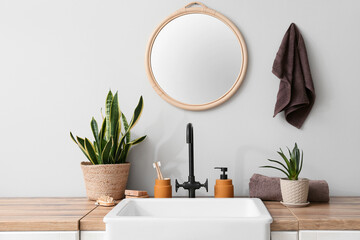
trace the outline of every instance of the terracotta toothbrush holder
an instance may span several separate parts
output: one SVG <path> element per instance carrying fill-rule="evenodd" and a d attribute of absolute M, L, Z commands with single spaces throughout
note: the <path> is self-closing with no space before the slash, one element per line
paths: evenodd
<path fill-rule="evenodd" d="M 170 178 L 166 178 L 162 180 L 158 179 L 155 179 L 154 194 L 154 198 L 172 198 L 172 191 L 171 180 Z"/>

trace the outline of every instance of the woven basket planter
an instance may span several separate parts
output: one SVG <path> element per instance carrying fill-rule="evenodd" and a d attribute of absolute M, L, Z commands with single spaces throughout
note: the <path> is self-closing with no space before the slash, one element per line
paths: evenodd
<path fill-rule="evenodd" d="M 91 200 L 96 200 L 100 197 L 104 195 L 112 197 L 116 200 L 124 198 L 124 194 L 127 183 L 129 172 L 130 167 L 130 163 L 118 164 L 108 164 L 94 165 L 89 162 L 82 162 L 81 166 L 83 173 L 85 182 L 87 197 Z"/>
<path fill-rule="evenodd" d="M 308 202 L 309 180 L 307 179 L 292 180 L 284 179 L 280 179 L 280 184 L 283 201 L 285 203 L 306 203 Z"/>

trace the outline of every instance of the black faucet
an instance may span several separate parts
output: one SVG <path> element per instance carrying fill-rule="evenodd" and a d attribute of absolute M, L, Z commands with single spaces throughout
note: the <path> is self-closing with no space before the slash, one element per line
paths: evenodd
<path fill-rule="evenodd" d="M 188 181 L 181 184 L 178 183 L 177 178 L 175 181 L 176 192 L 179 190 L 177 189 L 181 187 L 189 191 L 189 198 L 195 198 L 195 190 L 202 188 L 200 187 L 205 187 L 206 191 L 208 191 L 208 178 L 204 184 L 202 184 L 199 182 L 195 181 L 194 170 L 194 149 L 193 144 L 194 140 L 193 133 L 193 127 L 191 123 L 187 123 L 186 136 L 186 141 L 189 145 L 189 172 Z"/>

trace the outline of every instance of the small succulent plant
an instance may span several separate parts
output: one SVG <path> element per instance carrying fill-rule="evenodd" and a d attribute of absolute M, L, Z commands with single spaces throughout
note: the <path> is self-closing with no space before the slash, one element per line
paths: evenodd
<path fill-rule="evenodd" d="M 118 95 L 117 91 L 114 96 L 110 90 L 106 99 L 105 117 L 103 117 L 103 122 L 100 131 L 99 131 L 97 122 L 93 117 L 90 124 L 95 140 L 92 142 L 87 138 L 74 137 L 70 131 L 70 135 L 72 139 L 78 146 L 90 162 L 95 165 L 98 164 L 112 164 L 125 163 L 129 151 L 131 147 L 143 141 L 147 136 L 143 136 L 134 140 L 131 140 L 130 131 L 138 121 L 141 115 L 143 107 L 143 98 L 141 96 L 135 111 L 129 124 L 125 116 L 120 110 L 118 100 Z"/>
<path fill-rule="evenodd" d="M 289 158 L 286 157 L 281 148 L 280 149 L 277 153 L 281 156 L 284 161 L 286 165 L 285 165 L 279 161 L 270 159 L 268 159 L 268 161 L 276 163 L 282 167 L 283 169 L 273 166 L 260 166 L 263 168 L 272 168 L 278 170 L 282 172 L 286 175 L 289 180 L 298 180 L 298 177 L 302 169 L 303 163 L 303 151 L 301 151 L 301 155 L 299 149 L 297 145 L 297 143 L 295 143 L 295 145 L 292 151 L 287 147 L 289 154 Z"/>

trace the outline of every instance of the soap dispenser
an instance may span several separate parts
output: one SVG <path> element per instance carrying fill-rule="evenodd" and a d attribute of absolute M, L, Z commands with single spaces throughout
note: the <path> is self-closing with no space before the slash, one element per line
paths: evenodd
<path fill-rule="evenodd" d="M 232 180 L 227 178 L 226 172 L 229 170 L 225 167 L 216 167 L 213 169 L 220 169 L 222 172 L 221 176 L 220 174 L 220 179 L 216 179 L 216 183 L 214 187 L 214 192 L 215 198 L 233 198 L 234 196 L 234 187 L 232 183 Z"/>

